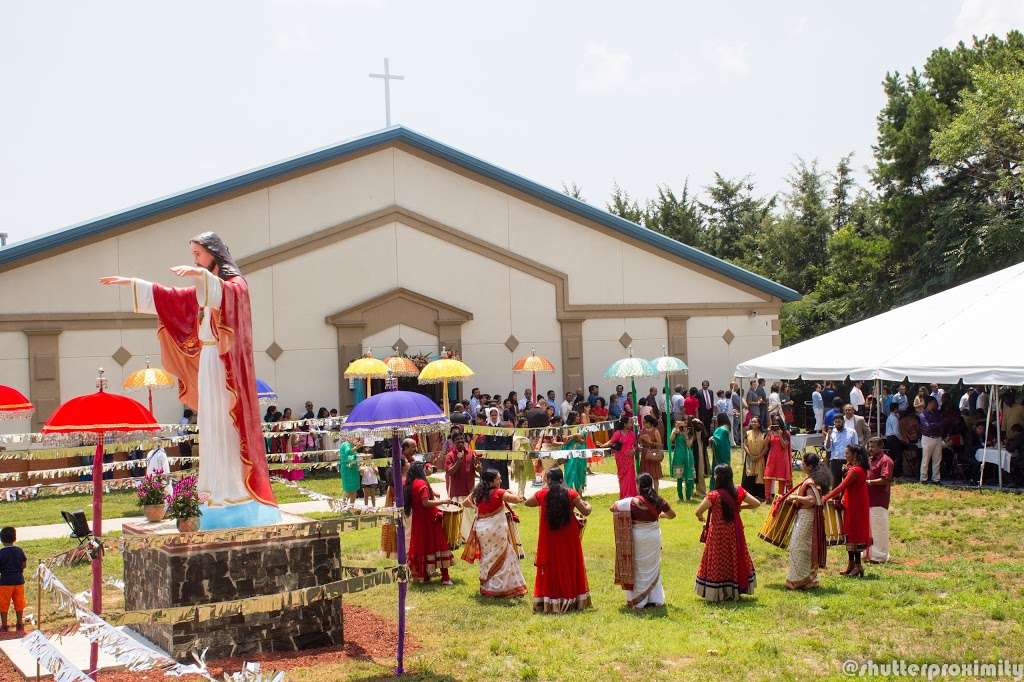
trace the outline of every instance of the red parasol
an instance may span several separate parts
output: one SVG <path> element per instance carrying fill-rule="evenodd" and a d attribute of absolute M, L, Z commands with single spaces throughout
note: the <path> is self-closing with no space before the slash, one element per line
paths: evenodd
<path fill-rule="evenodd" d="M 93 494 L 92 504 L 93 522 L 93 536 L 102 538 L 103 448 L 104 439 L 108 434 L 115 433 L 124 438 L 158 430 L 159 426 L 151 413 L 145 406 L 130 398 L 105 392 L 106 381 L 100 368 L 97 383 L 98 391 L 93 394 L 74 398 L 59 407 L 42 428 L 42 433 L 57 435 L 71 435 L 96 438 L 96 444 L 92 472 Z M 98 551 L 92 560 L 92 606 L 95 614 L 102 613 L 102 554 Z M 98 644 L 92 643 L 90 654 L 90 674 L 95 678 L 98 667 Z"/>
<path fill-rule="evenodd" d="M 27 398 L 19 391 L 11 387 L 0 385 L 0 420 L 28 418 L 34 412 L 34 408 Z"/>

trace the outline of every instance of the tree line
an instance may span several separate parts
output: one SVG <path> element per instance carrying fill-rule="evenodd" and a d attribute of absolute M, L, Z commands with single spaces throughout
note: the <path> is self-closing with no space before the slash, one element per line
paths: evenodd
<path fill-rule="evenodd" d="M 730 178 L 715 173 L 713 182 L 698 193 L 685 182 L 678 189 L 666 184 L 657 187 L 655 197 L 642 201 L 616 185 L 606 208 L 613 213 L 770 278 L 802 293 L 802 300 L 783 305 L 781 327 L 783 345 L 790 345 L 1024 260 L 1024 42 L 1024 34 L 1014 30 L 1004 37 L 990 36 L 933 51 L 919 70 L 886 73 L 883 83 L 886 101 L 877 117 L 877 139 L 873 149 L 873 163 L 866 187 L 855 182 L 851 169 L 852 154 L 843 157 L 833 169 L 822 169 L 816 160 L 796 159 L 787 180 L 788 190 L 778 195 L 760 195 L 750 177 Z M 583 200 L 581 188 L 574 184 L 562 188 L 567 194 Z"/>

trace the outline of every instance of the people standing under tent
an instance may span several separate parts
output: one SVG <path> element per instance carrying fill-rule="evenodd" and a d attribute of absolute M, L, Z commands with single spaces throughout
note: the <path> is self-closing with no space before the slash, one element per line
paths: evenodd
<path fill-rule="evenodd" d="M 681 502 L 691 500 L 693 496 L 695 477 L 694 457 L 687 434 L 687 424 L 680 420 L 675 422 L 669 438 L 669 467 L 672 475 L 676 480 L 677 499 Z"/>
<path fill-rule="evenodd" d="M 942 416 L 938 410 L 938 403 L 936 398 L 929 396 L 926 401 L 926 409 L 918 415 L 921 428 L 921 435 L 922 455 L 920 467 L 920 483 L 928 483 L 929 465 L 931 463 L 931 482 L 939 485 L 941 478 L 940 470 L 942 458 L 943 440 L 946 435 Z"/>
<path fill-rule="evenodd" d="M 824 412 L 824 401 L 822 391 L 822 384 L 816 382 L 812 396 L 812 410 L 815 420 L 814 432 L 821 432 L 825 429 Z"/>
<path fill-rule="evenodd" d="M 760 499 L 764 497 L 765 483 L 764 473 L 768 447 L 768 443 L 759 418 L 752 418 L 745 436 L 743 446 L 743 471 L 742 486 L 752 494 Z"/>
<path fill-rule="evenodd" d="M 619 498 L 632 497 L 637 495 L 635 454 L 636 444 L 636 435 L 633 430 L 631 422 L 625 417 L 620 417 L 615 425 L 615 429 L 607 445 L 614 452 L 619 491 Z"/>
<path fill-rule="evenodd" d="M 786 499 L 786 503 L 797 505 L 797 511 L 789 543 L 789 557 L 785 587 L 791 590 L 818 588 L 818 570 L 825 567 L 827 558 L 827 547 L 824 527 L 823 496 L 832 486 L 832 479 L 829 470 L 816 453 L 806 453 L 803 458 L 803 469 L 807 476 Z"/>
<path fill-rule="evenodd" d="M 825 412 L 825 422 L 826 428 L 831 428 L 834 422 L 835 416 L 843 414 L 843 407 L 842 398 L 837 397 L 832 400 L 831 407 Z"/>
<path fill-rule="evenodd" d="M 854 408 L 850 403 L 843 406 L 843 413 L 845 426 L 854 430 L 857 434 L 859 444 L 865 445 L 871 437 L 870 432 L 870 428 L 866 419 L 855 412 Z"/>
<path fill-rule="evenodd" d="M 888 414 L 885 421 L 884 434 L 885 448 L 891 456 L 893 462 L 902 461 L 902 454 L 904 447 L 900 426 L 900 422 L 899 403 L 894 400 L 890 402 Z"/>
<path fill-rule="evenodd" d="M 695 583 L 695 592 L 708 602 L 718 602 L 728 600 L 738 600 L 741 594 L 752 594 L 756 583 L 755 571 L 746 543 L 740 510 L 757 508 L 761 502 L 741 487 L 734 487 L 732 470 L 730 466 L 722 464 L 714 468 L 714 487 L 702 501 L 695 511 L 696 518 L 705 525 L 701 537 L 705 545 Z"/>
<path fill-rule="evenodd" d="M 712 470 L 710 464 L 706 445 L 709 441 L 704 424 L 697 417 L 688 417 L 687 422 L 687 439 L 693 454 L 695 469 L 695 492 L 702 497 L 707 493 L 707 484 L 706 480 Z"/>
<path fill-rule="evenodd" d="M 553 467 L 546 474 L 546 487 L 536 492 L 525 504 L 529 507 L 541 507 L 535 563 L 536 570 L 533 605 L 534 611 L 546 613 L 562 613 L 589 607 L 591 602 L 581 541 L 582 526 L 573 513 L 574 508 L 584 517 L 590 514 L 592 507 L 573 490 L 565 487 L 561 470 Z"/>
<path fill-rule="evenodd" d="M 916 480 L 919 476 L 921 455 L 920 454 L 921 425 L 919 415 L 912 409 L 905 409 L 900 418 L 900 425 L 901 439 L 903 446 L 903 453 L 900 465 L 903 477 Z"/>
<path fill-rule="evenodd" d="M 485 597 L 498 598 L 518 597 L 526 594 L 527 588 L 520 564 L 523 555 L 517 527 L 517 520 L 509 505 L 523 502 L 523 499 L 502 488 L 498 472 L 486 468 L 481 474 L 480 479 L 470 496 L 463 503 L 463 507 L 475 509 L 475 518 L 470 536 L 461 557 L 470 563 L 480 560 L 479 572 L 480 594 Z"/>
<path fill-rule="evenodd" d="M 915 412 L 919 415 L 925 411 L 928 397 L 928 392 L 925 386 L 918 386 L 918 390 L 913 401 L 913 405 Z"/>
<path fill-rule="evenodd" d="M 768 397 L 768 418 L 761 423 L 764 428 L 769 424 L 772 417 L 777 415 L 781 420 L 783 417 L 783 413 L 780 395 L 780 386 L 777 382 L 771 385 Z"/>
<path fill-rule="evenodd" d="M 338 464 L 343 494 L 349 504 L 355 504 L 356 498 L 361 486 L 361 479 L 358 466 L 358 460 L 357 445 L 345 439 L 339 447 L 339 455 Z"/>
<path fill-rule="evenodd" d="M 870 466 L 865 449 L 861 445 L 851 444 L 846 447 L 846 456 L 847 464 L 844 479 L 832 490 L 823 497 L 826 502 L 842 495 L 843 531 L 846 537 L 846 544 L 849 557 L 847 568 L 839 573 L 852 577 L 862 577 L 864 573 L 861 558 L 861 553 L 872 544 L 870 522 L 869 501 L 866 482 L 867 472 Z"/>
<path fill-rule="evenodd" d="M 834 481 L 842 480 L 844 474 L 843 470 L 846 459 L 846 450 L 849 445 L 857 445 L 859 441 L 857 434 L 853 428 L 847 426 L 842 414 L 837 414 L 833 420 L 832 427 L 825 439 L 824 448 L 829 454 L 829 467 Z"/>
<path fill-rule="evenodd" d="M 664 458 L 663 445 L 663 439 L 657 418 L 652 415 L 648 415 L 643 418 L 643 426 L 638 438 L 640 453 L 640 472 L 649 474 L 655 481 L 660 481 L 662 473 L 662 462 Z"/>
<path fill-rule="evenodd" d="M 780 382 L 779 397 L 783 412 L 783 424 L 790 425 L 795 423 L 794 401 L 793 400 L 790 385 L 785 381 Z"/>
<path fill-rule="evenodd" d="M 413 581 L 427 583 L 437 571 L 441 571 L 442 585 L 453 585 L 448 572 L 452 562 L 452 556 L 442 522 L 442 513 L 439 507 L 452 501 L 438 498 L 427 481 L 423 462 L 415 462 L 411 466 L 407 475 L 404 493 L 404 510 L 411 518 L 411 536 L 408 554 L 408 565 Z"/>
<path fill-rule="evenodd" d="M 476 470 L 478 466 L 478 457 L 473 449 L 468 444 L 466 434 L 459 432 L 452 437 L 453 442 L 444 459 L 445 477 L 448 498 L 459 505 L 473 490 L 475 483 Z M 469 535 L 472 525 L 472 510 L 462 511 L 459 541 L 464 542 Z"/>
<path fill-rule="evenodd" d="M 894 462 L 883 449 L 883 440 L 874 438 L 869 441 L 868 453 L 869 463 L 866 482 L 868 495 L 870 528 L 872 541 L 863 558 L 869 563 L 886 563 L 889 559 L 889 508 L 894 470 Z"/>
<path fill-rule="evenodd" d="M 586 450 L 587 446 L 585 433 L 570 433 L 561 444 L 561 450 L 568 451 L 568 455 L 563 466 L 565 485 L 582 495 L 586 487 L 587 467 L 587 458 L 583 456 L 574 456 L 573 451 Z M 576 426 L 578 422 L 578 414 L 570 411 L 567 416 L 566 427 Z"/>
<path fill-rule="evenodd" d="M 483 459 L 482 464 L 482 469 L 496 470 L 501 478 L 501 487 L 506 490 L 510 487 L 509 464 L 508 460 L 502 459 Z M 512 436 L 493 435 L 487 435 L 482 439 L 483 449 L 490 451 L 506 451 L 511 449 Z M 486 419 L 484 426 L 492 428 L 511 427 L 511 423 L 502 423 L 499 411 L 496 407 L 487 407 L 486 412 Z"/>
<path fill-rule="evenodd" d="M 776 416 L 772 416 L 767 437 L 767 455 L 764 472 L 764 476 L 767 502 L 771 502 L 776 494 L 785 494 L 792 486 L 792 461 L 791 438 L 789 430 L 785 428 L 783 422 Z"/>
<path fill-rule="evenodd" d="M 615 515 L 616 555 L 616 581 L 626 592 L 626 606 L 638 609 L 661 606 L 666 602 L 660 571 L 661 559 L 661 535 L 659 518 L 675 518 L 676 514 L 667 502 L 658 495 L 656 481 L 649 475 L 643 472 L 638 479 L 639 496 L 619 500 L 611 505 L 610 510 Z M 620 570 L 620 566 L 627 565 L 631 558 L 633 571 Z"/>

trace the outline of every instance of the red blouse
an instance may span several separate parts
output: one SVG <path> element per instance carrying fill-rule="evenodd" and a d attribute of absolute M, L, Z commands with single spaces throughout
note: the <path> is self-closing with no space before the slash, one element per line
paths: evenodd
<path fill-rule="evenodd" d="M 490 490 L 487 497 L 483 501 L 476 504 L 477 512 L 482 516 L 488 516 L 503 508 L 504 505 L 503 500 L 506 490 L 501 488 L 495 488 Z"/>

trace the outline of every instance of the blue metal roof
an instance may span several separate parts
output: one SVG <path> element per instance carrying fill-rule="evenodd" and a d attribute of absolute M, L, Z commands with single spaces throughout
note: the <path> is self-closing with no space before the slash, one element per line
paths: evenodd
<path fill-rule="evenodd" d="M 0 250 L 0 265 L 12 263 L 57 247 L 73 245 L 77 241 L 143 219 L 150 218 L 254 184 L 270 180 L 354 153 L 395 142 L 404 143 L 577 215 L 603 225 L 662 250 L 719 273 L 786 301 L 799 300 L 800 294 L 796 291 L 637 224 L 597 208 L 446 145 L 403 126 L 394 126 L 373 133 L 221 180 L 90 221 L 70 226 L 35 238 L 12 244 Z"/>

